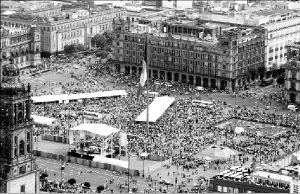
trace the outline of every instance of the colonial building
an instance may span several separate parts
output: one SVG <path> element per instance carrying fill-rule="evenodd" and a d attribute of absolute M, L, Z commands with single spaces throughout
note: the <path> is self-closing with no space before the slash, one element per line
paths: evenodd
<path fill-rule="evenodd" d="M 258 171 L 251 174 L 244 172 L 239 172 L 231 170 L 228 170 L 223 173 L 222 171 L 219 175 L 213 177 L 210 181 L 210 188 L 213 192 L 232 193 L 290 193 L 290 182 L 293 181 L 293 178 L 289 176 L 276 173 L 272 173 L 264 171 Z"/>
<path fill-rule="evenodd" d="M 296 103 L 300 104 L 300 42 L 286 46 L 288 51 L 287 54 L 287 61 L 285 73 L 285 93 L 286 99 L 290 101 L 292 103 Z"/>
<path fill-rule="evenodd" d="M 11 63 L 3 67 L 3 73 L 1 77 L 0 94 L 0 163 L 0 193 L 39 193 L 39 172 L 35 163 L 34 157 L 32 153 L 33 147 L 33 130 L 32 126 L 33 122 L 31 116 L 30 109 L 31 105 L 30 92 L 30 84 L 26 87 L 20 82 L 19 75 L 20 74 L 17 65 L 13 64 L 12 59 L 10 59 Z"/>
<path fill-rule="evenodd" d="M 60 12 L 55 9 L 53 10 L 59 13 L 55 15 L 44 14 L 40 10 L 31 14 L 24 14 L 18 13 L 7 16 L 1 16 L 1 22 L 4 26 L 15 27 L 27 27 L 35 23 L 41 30 L 41 48 L 42 56 L 48 56 L 52 54 L 56 54 L 64 50 L 64 46 L 74 43 L 82 44 L 88 47 L 91 42 L 91 38 L 98 33 L 101 33 L 112 29 L 112 22 L 114 18 L 121 17 L 125 17 L 125 9 L 121 8 L 115 8 L 104 7 L 95 9 L 90 12 L 83 10 L 76 10 L 73 12 L 69 10 L 64 12 Z"/>
<path fill-rule="evenodd" d="M 287 62 L 287 50 L 286 46 L 291 43 L 295 42 L 300 41 L 300 18 L 298 14 L 290 10 L 275 10 L 273 11 L 266 11 L 259 14 L 260 18 L 262 18 L 261 23 L 255 23 L 256 25 L 258 24 L 266 29 L 268 33 L 267 39 L 266 56 L 266 69 L 275 68 L 279 68 Z M 259 22 L 255 18 L 254 21 Z"/>
<path fill-rule="evenodd" d="M 125 21 L 115 21 L 113 36 L 113 59 L 116 69 L 127 74 L 137 74 L 141 72 L 146 36 L 148 41 L 147 48 L 147 60 L 149 68 L 149 78 L 162 79 L 170 81 L 177 81 L 194 85 L 214 88 L 234 90 L 238 87 L 244 87 L 250 80 L 249 71 L 253 68 L 257 68 L 264 65 L 265 59 L 264 48 L 265 50 L 265 30 L 258 28 L 252 28 L 234 27 L 223 29 L 219 36 L 215 37 L 210 34 L 211 30 L 203 30 L 201 36 L 197 35 L 197 29 L 191 27 L 189 32 L 174 34 L 157 31 L 151 28 L 147 34 L 143 28 L 131 28 L 127 30 L 129 28 Z"/>
<path fill-rule="evenodd" d="M 15 61 L 15 63 L 21 71 L 21 73 L 26 70 L 26 68 L 30 67 L 34 67 L 41 63 L 40 56 L 40 51 L 41 51 L 40 47 L 41 37 L 39 29 L 34 25 L 27 28 L 13 27 L 7 27 L 1 26 L 1 37 L 0 60 L 1 62 L 6 59 L 11 58 Z"/>

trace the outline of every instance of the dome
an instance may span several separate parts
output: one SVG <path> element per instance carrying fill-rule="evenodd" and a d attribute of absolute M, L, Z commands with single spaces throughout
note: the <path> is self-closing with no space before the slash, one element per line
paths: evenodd
<path fill-rule="evenodd" d="M 3 76 L 19 76 L 19 67 L 18 69 L 17 65 L 13 64 L 9 64 L 3 67 Z"/>
<path fill-rule="evenodd" d="M 19 69 L 17 65 L 13 64 L 13 60 L 11 59 L 8 60 L 11 62 L 3 67 L 3 71 L 2 75 L 3 75 L 1 87 L 4 88 L 12 88 L 10 89 L 18 88 L 22 88 L 23 85 L 22 84 L 20 81 L 19 76 L 20 74 Z"/>

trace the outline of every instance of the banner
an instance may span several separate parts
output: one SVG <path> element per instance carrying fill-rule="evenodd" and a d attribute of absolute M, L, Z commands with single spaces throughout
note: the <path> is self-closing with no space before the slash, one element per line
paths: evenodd
<path fill-rule="evenodd" d="M 126 133 L 122 133 L 121 131 L 120 136 L 120 146 L 122 146 L 126 147 L 128 143 L 127 136 L 127 134 Z"/>

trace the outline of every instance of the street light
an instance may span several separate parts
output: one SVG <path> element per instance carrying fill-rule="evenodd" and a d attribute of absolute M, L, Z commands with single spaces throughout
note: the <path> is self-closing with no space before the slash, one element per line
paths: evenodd
<path fill-rule="evenodd" d="M 144 164 L 145 158 L 146 157 L 142 156 L 143 162 L 143 173 L 142 177 L 144 178 L 145 177 L 144 168 Z"/>

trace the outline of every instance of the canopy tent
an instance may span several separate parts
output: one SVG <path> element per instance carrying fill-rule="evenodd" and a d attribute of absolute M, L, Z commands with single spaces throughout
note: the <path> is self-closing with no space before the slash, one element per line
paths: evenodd
<path fill-rule="evenodd" d="M 156 122 L 162 115 L 166 110 L 175 100 L 175 98 L 167 96 L 161 96 L 163 97 L 158 97 L 154 99 L 154 100 L 149 106 L 149 122 Z M 136 119 L 135 121 L 138 121 L 147 122 L 147 107 Z"/>
<path fill-rule="evenodd" d="M 113 91 L 109 91 L 99 92 L 89 93 L 71 94 L 54 95 L 50 95 L 38 96 L 32 97 L 33 103 L 53 102 L 58 102 L 62 103 L 64 101 L 77 100 L 81 99 L 100 98 L 109 97 L 122 96 L 126 96 L 127 94 L 128 93 L 124 90 L 115 90 Z"/>
<path fill-rule="evenodd" d="M 239 134 L 245 131 L 243 127 L 236 127 L 235 129 L 235 133 Z"/>
<path fill-rule="evenodd" d="M 148 157 L 149 153 L 144 153 L 146 152 L 142 153 L 139 155 L 142 157 Z"/>
<path fill-rule="evenodd" d="M 33 117 L 34 122 L 39 124 L 46 125 L 55 125 L 57 120 L 53 118 L 44 117 L 35 115 L 31 115 L 32 119 Z"/>
<path fill-rule="evenodd" d="M 116 166 L 116 167 L 120 167 L 126 169 L 128 168 L 128 161 L 124 161 L 112 158 L 108 158 L 104 156 L 101 156 L 97 154 L 92 154 L 93 157 L 94 155 L 93 161 L 96 162 L 104 163 Z"/>
<path fill-rule="evenodd" d="M 105 124 L 81 124 L 80 126 L 74 127 L 69 130 L 74 131 L 85 131 L 96 134 L 100 136 L 104 136 L 106 137 L 115 133 L 119 132 L 120 130 L 116 128 L 114 128 Z"/>

